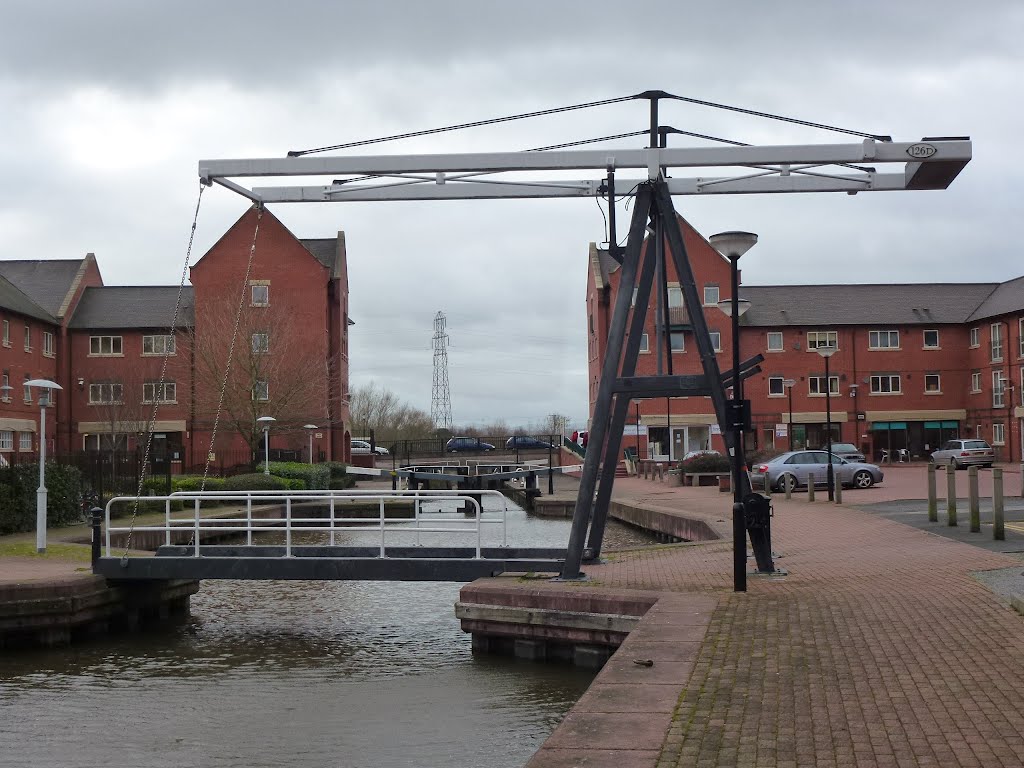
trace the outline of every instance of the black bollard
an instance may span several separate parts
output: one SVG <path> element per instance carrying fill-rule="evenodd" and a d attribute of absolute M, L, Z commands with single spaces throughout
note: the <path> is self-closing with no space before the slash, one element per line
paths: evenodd
<path fill-rule="evenodd" d="M 102 524 L 103 510 L 99 507 L 94 507 L 90 509 L 91 541 L 91 562 L 94 569 L 101 555 L 101 544 Z"/>

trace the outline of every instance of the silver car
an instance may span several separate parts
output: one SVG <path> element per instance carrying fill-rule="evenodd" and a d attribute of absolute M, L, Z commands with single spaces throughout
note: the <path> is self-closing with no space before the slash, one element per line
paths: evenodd
<path fill-rule="evenodd" d="M 787 452 L 766 462 L 757 462 L 750 470 L 751 482 L 752 486 L 782 490 L 788 485 L 790 489 L 807 485 L 811 474 L 813 474 L 815 486 L 827 486 L 827 458 L 829 454 L 825 451 L 808 450 Z M 883 473 L 878 466 L 866 463 L 849 461 L 833 454 L 832 459 L 834 477 L 837 483 L 854 488 L 868 488 L 883 480 Z"/>
<path fill-rule="evenodd" d="M 979 439 L 953 439 L 943 444 L 941 448 L 931 454 L 930 460 L 937 464 L 948 464 L 957 469 L 964 466 L 975 465 L 991 467 L 995 459 L 993 449 L 986 441 Z"/>

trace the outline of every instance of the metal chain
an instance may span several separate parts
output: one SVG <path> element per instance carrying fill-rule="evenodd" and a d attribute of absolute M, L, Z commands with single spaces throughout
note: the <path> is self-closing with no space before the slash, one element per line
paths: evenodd
<path fill-rule="evenodd" d="M 155 394 L 152 413 L 147 430 L 147 439 L 130 524 L 124 552 L 121 559 L 122 566 L 126 566 L 139 506 L 140 498 L 142 494 L 160 401 L 163 394 L 169 355 L 169 347 L 165 342 L 165 349 L 157 392 Z M 169 330 L 169 336 L 173 338 L 176 328 L 184 291 L 203 193 L 209 184 L 201 179 L 196 206 L 174 310 Z"/>

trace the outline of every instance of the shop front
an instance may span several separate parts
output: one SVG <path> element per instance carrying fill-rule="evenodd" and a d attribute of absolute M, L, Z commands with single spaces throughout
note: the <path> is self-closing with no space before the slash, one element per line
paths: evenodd
<path fill-rule="evenodd" d="M 966 415 L 965 411 L 945 411 L 867 412 L 870 425 L 871 448 L 870 457 L 876 463 L 893 463 L 922 460 L 927 460 L 931 453 L 947 440 L 959 437 Z"/>

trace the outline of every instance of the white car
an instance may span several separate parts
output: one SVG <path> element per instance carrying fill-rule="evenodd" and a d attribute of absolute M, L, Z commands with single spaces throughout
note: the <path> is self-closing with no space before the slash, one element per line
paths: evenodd
<path fill-rule="evenodd" d="M 374 451 L 371 451 L 371 446 L 369 442 L 361 440 L 351 440 L 351 453 L 354 455 L 367 455 L 374 452 L 378 455 L 389 455 L 388 449 L 377 445 Z"/>

